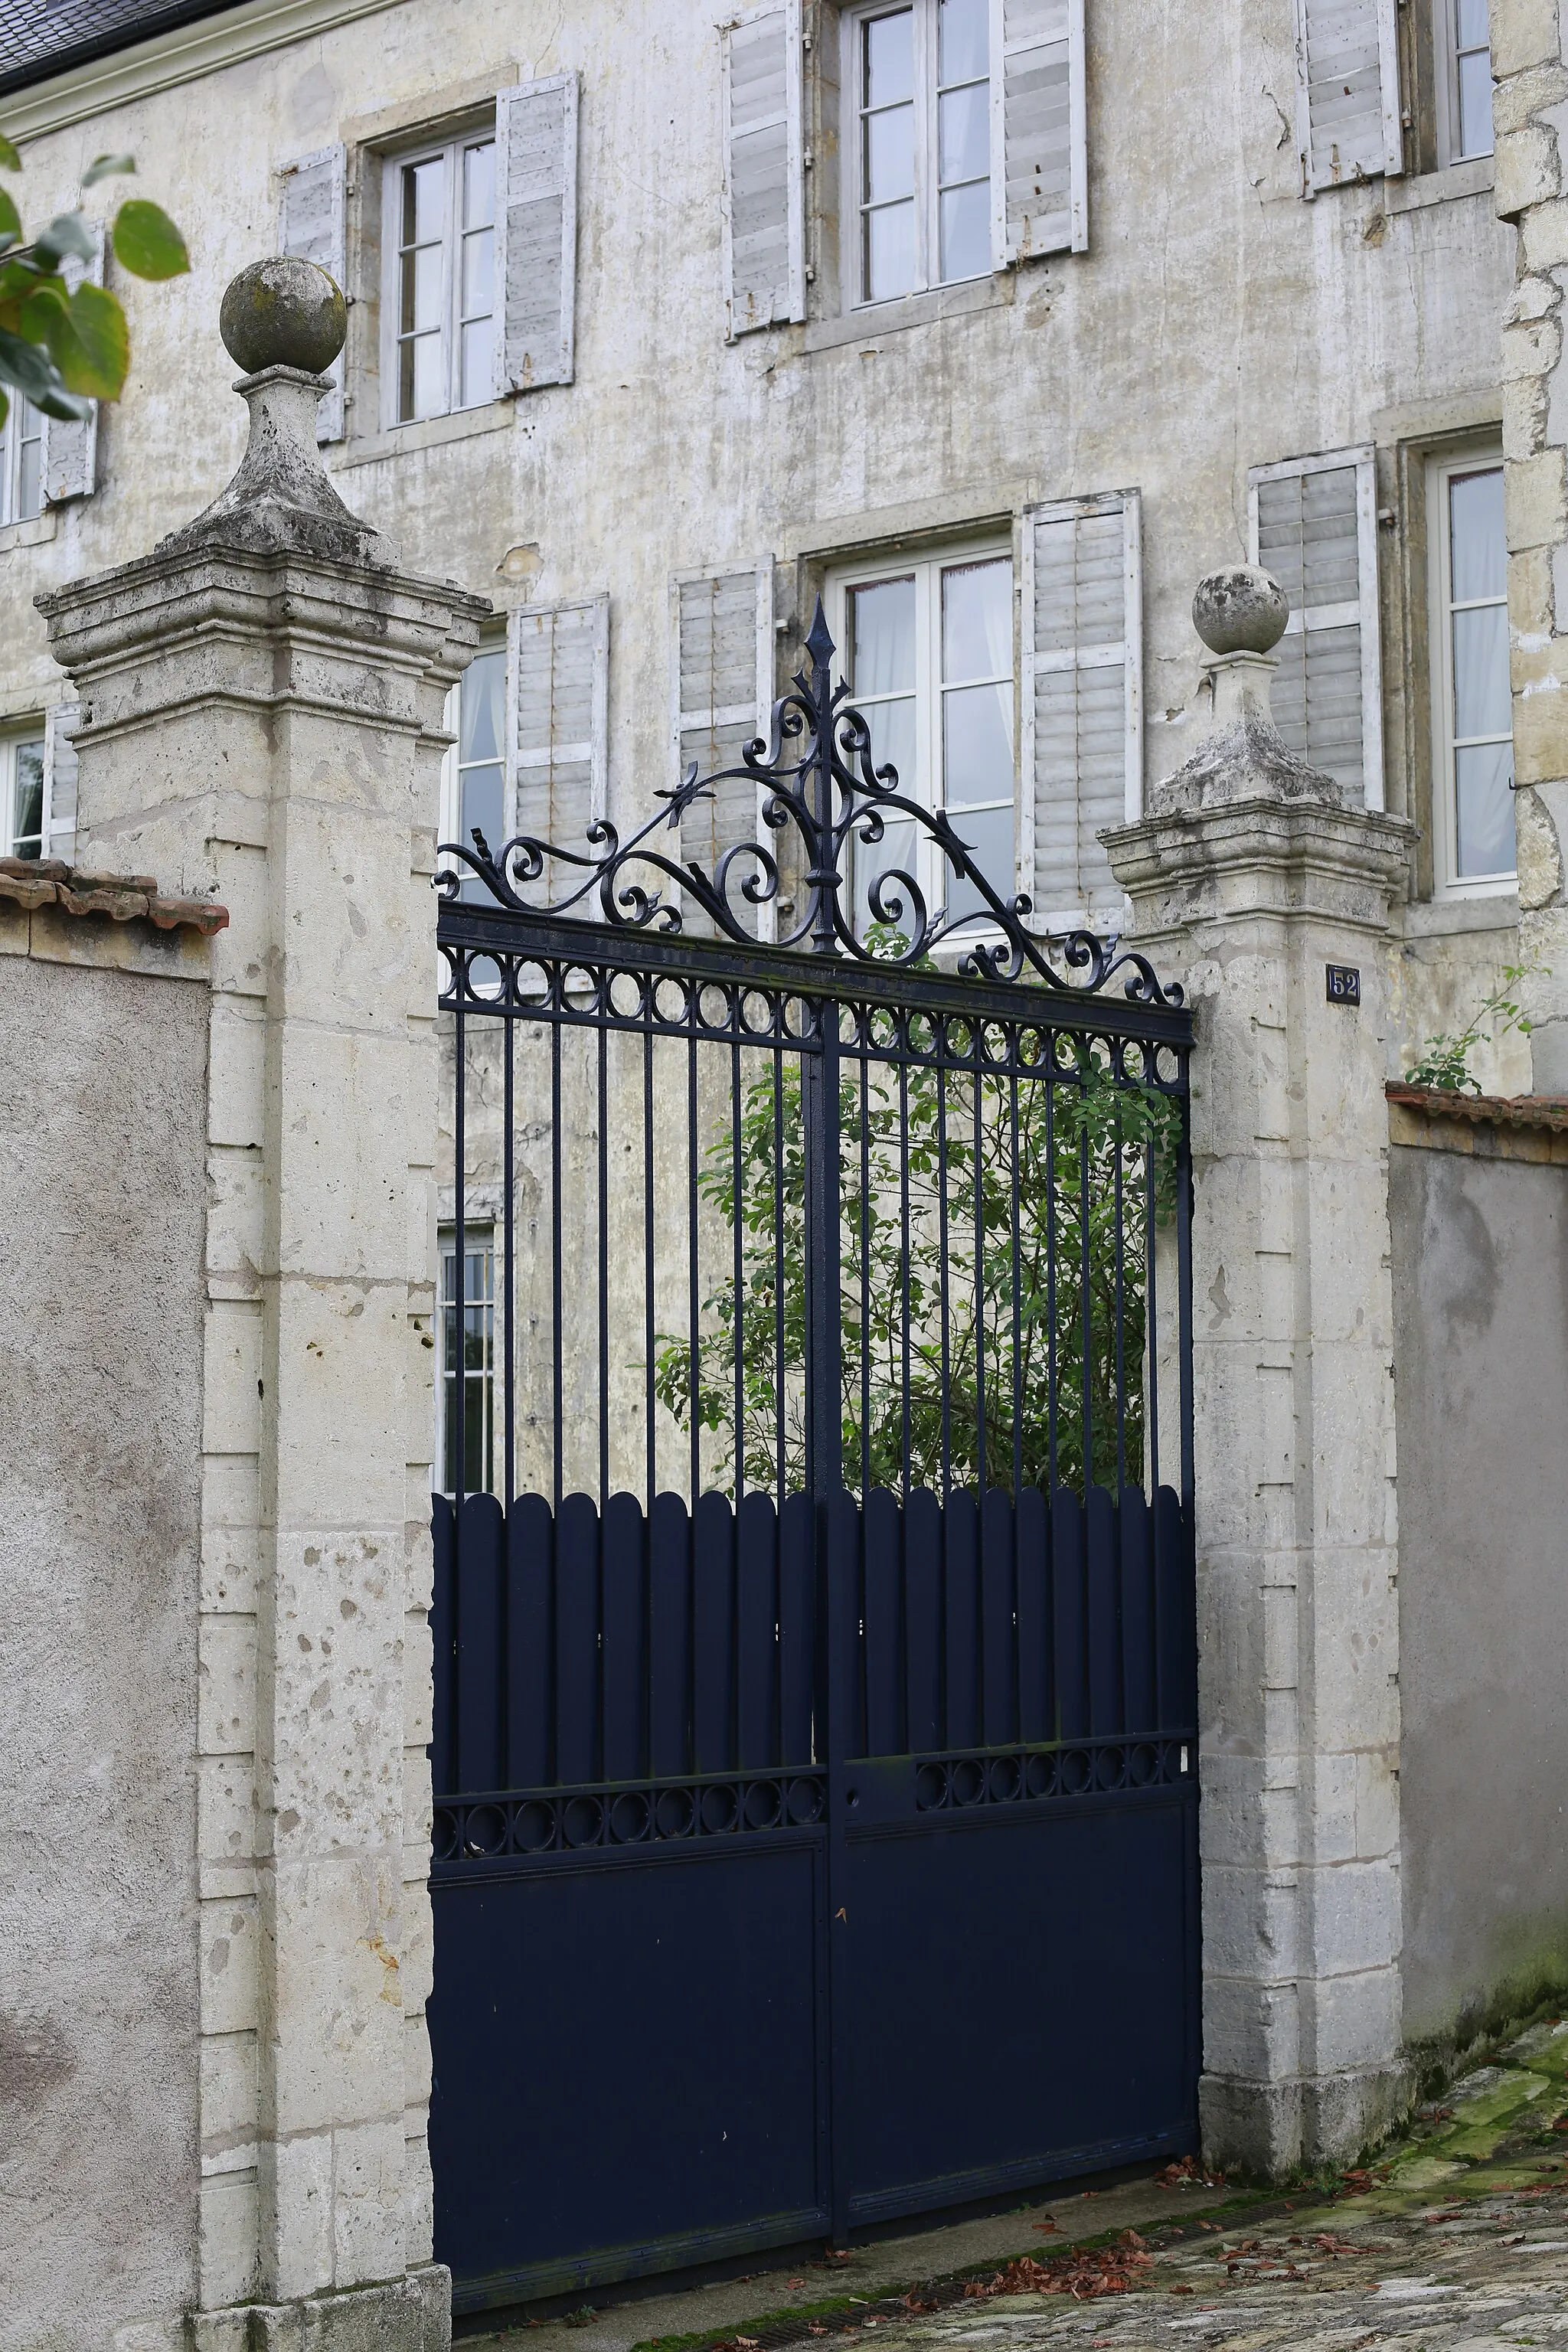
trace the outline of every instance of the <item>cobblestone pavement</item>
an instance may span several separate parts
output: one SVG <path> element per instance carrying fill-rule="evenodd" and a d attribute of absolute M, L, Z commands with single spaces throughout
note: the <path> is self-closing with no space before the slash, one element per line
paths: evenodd
<path fill-rule="evenodd" d="M 1159 2233 L 1164 2243 L 1121 2242 L 1102 2255 L 1098 2294 L 1092 2264 L 1080 2261 L 1082 2302 L 1069 2291 L 975 2294 L 930 2316 L 877 2324 L 876 2335 L 920 2352 L 974 2347 L 976 2352 L 1031 2352 L 1035 2347 L 1085 2347 L 1085 2352 L 1178 2352 L 1185 2344 L 1240 2352 L 1301 2347 L 1322 2352 L 1370 2352 L 1382 2346 L 1412 2352 L 1505 2352 L 1505 2347 L 1568 2345 L 1568 2189 L 1552 2184 L 1361 2221 L 1338 2207 L 1302 2215 L 1280 2214 L 1252 2229 L 1195 2224 Z"/>

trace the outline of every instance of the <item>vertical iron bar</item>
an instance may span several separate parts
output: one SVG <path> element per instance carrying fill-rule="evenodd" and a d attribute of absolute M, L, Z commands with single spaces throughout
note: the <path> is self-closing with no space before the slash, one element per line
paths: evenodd
<path fill-rule="evenodd" d="M 1056 1039 L 1049 1039 L 1049 1074 L 1043 1082 L 1046 1087 L 1047 1323 L 1047 1489 L 1054 1494 L 1058 1482 L 1058 1411 L 1056 1271 L 1057 1266 L 1055 1122 Z"/>
<path fill-rule="evenodd" d="M 655 1192 L 653 1091 L 653 1016 L 654 982 L 651 975 L 643 975 L 644 1046 L 644 1192 L 643 1196 L 645 1319 L 646 1505 L 650 1510 L 657 1492 L 656 1384 L 655 1354 L 655 1235 L 653 1220 Z"/>
<path fill-rule="evenodd" d="M 1126 1397 L 1125 1378 L 1123 1192 L 1121 1098 L 1119 1082 L 1114 1095 L 1115 1109 L 1113 1131 L 1114 1170 L 1113 1202 L 1114 1227 L 1113 1249 L 1116 1450 L 1118 1498 L 1126 1482 Z"/>
<path fill-rule="evenodd" d="M 1191 1163 L 1189 1072 L 1186 1055 L 1183 1055 L 1183 1089 L 1179 1099 L 1180 1119 L 1176 1187 L 1178 1328 L 1182 1502 L 1190 1532 L 1194 1498 L 1194 1403 L 1192 1350 L 1193 1323 L 1191 1231 L 1193 1182 Z"/>
<path fill-rule="evenodd" d="M 602 1513 L 609 1496 L 609 1359 L 608 1317 L 609 1306 L 607 1219 L 608 1215 L 608 1188 L 607 1171 L 609 1153 L 607 1087 L 608 992 L 610 981 L 607 971 L 600 977 L 604 997 L 598 1007 L 597 1068 L 598 1099 L 597 1142 L 598 1170 L 598 1299 L 600 1507 Z"/>
<path fill-rule="evenodd" d="M 942 1465 L 942 1496 L 945 1507 L 951 1494 L 952 1475 L 951 1349 L 947 1129 L 946 1124 L 946 1030 L 944 1021 L 939 1015 L 933 1022 L 937 1041 L 938 1193 Z"/>
<path fill-rule="evenodd" d="M 744 1349 L 743 1181 L 741 1057 L 739 1044 L 731 1045 L 731 1118 L 733 1265 L 732 1307 L 734 1343 L 734 1484 L 737 1509 L 745 1488 L 744 1428 Z"/>
<path fill-rule="evenodd" d="M 784 1256 L 783 1202 L 784 1176 L 783 1051 L 775 1045 L 773 1056 L 773 1157 L 774 1347 L 774 1391 L 777 1507 L 782 1511 L 785 1495 L 786 1442 Z"/>
<path fill-rule="evenodd" d="M 901 1226 L 901 1474 L 903 1496 L 906 1506 L 910 1489 L 911 1444 L 910 1204 L 909 1162 L 909 1039 L 907 1021 L 902 1024 L 899 1066 L 900 1204 Z"/>
<path fill-rule="evenodd" d="M 976 1481 L 979 1496 L 984 1497 L 987 1481 L 984 1367 L 985 1321 L 984 1202 L 982 1171 L 984 1150 L 982 1087 L 984 1027 L 977 1022 L 971 1024 L 970 1039 L 973 1060 L 973 1164 L 972 1171 L 974 1217 L 975 1376 L 977 1423 Z"/>
<path fill-rule="evenodd" d="M 504 1477 L 503 1507 L 509 1509 L 516 1490 L 515 1464 L 515 1372 L 516 1369 L 514 1188 L 510 1179 L 514 1130 L 514 1020 L 511 1009 L 515 995 L 517 970 L 516 958 L 510 955 L 500 962 L 508 1012 L 504 1018 L 502 1196 L 504 1328 L 505 1355 L 502 1363 L 504 1429 Z"/>
<path fill-rule="evenodd" d="M 1086 1507 L 1092 1482 L 1092 1305 L 1091 1291 L 1089 1158 L 1088 1078 L 1080 1075 L 1079 1094 L 1079 1191 L 1081 1321 L 1080 1402 L 1081 1409 L 1083 1495 Z"/>
<path fill-rule="evenodd" d="M 803 1073 L 803 1130 L 806 1160 L 806 1486 L 820 1506 L 838 1491 L 843 1482 L 840 1257 L 841 1181 L 839 1010 L 835 999 L 818 1000 L 820 1050 L 806 1059 Z"/>
<path fill-rule="evenodd" d="M 465 1145 L 466 1019 L 461 1002 L 469 974 L 467 957 L 454 956 L 456 1070 L 454 1093 L 455 1232 L 454 1299 L 451 1306 L 455 1371 L 445 1421 L 447 1443 L 454 1475 L 450 1595 L 447 1622 L 451 1647 L 447 1665 L 450 1731 L 448 1750 L 455 1789 L 463 1788 L 463 1760 L 459 1744 L 461 1720 L 457 1629 L 461 1589 L 461 1559 L 467 1435 Z"/>
<path fill-rule="evenodd" d="M 694 981 L 690 990 L 688 1063 L 689 1337 L 690 1380 L 690 1497 L 693 1507 L 701 1491 L 700 1455 L 700 1376 L 699 1221 L 698 1042 L 696 1033 L 700 992 Z"/>
<path fill-rule="evenodd" d="M 1011 1271 L 1012 1335 L 1013 1495 L 1016 1507 L 1023 1486 L 1023 1421 L 1021 1344 L 1020 1188 L 1017 1055 L 1019 1043 L 1016 1032 L 1011 1032 L 1010 1040 Z"/>
<path fill-rule="evenodd" d="M 1148 1459 L 1147 1484 L 1151 1503 L 1159 1492 L 1159 1351 L 1156 1266 L 1157 1150 L 1159 1131 L 1152 1127 L 1144 1152 L 1144 1243 L 1146 1304 L 1145 1318 L 1148 1396 Z"/>
<path fill-rule="evenodd" d="M 861 1463 L 860 1486 L 863 1504 L 871 1486 L 870 1268 L 869 1152 L 869 1023 L 872 1015 L 868 1006 L 860 1016 L 867 1026 L 863 1031 L 859 1078 L 860 1160 L 860 1244 Z"/>
<path fill-rule="evenodd" d="M 561 1003 L 557 1003 L 551 1029 L 552 1047 L 552 1250 L 553 1421 L 553 1496 L 558 1510 L 563 1492 L 563 1286 L 562 1142 Z M 563 975 L 557 970 L 552 980 L 552 992 L 563 996 Z"/>

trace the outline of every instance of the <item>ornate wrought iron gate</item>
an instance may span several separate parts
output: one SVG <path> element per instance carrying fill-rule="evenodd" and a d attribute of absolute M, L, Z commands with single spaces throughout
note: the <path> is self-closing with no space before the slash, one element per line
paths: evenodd
<path fill-rule="evenodd" d="M 1185 1013 L 1143 962 L 1083 933 L 1047 947 L 977 872 L 953 826 L 902 795 L 830 677 L 820 608 L 805 676 L 736 771 L 683 785 L 628 843 L 603 824 L 575 856 L 527 839 L 449 852 L 441 919 L 451 1148 L 440 1333 L 446 1495 L 436 1499 L 433 2104 L 437 2250 L 468 2311 L 827 2235 L 1195 2145 L 1198 2020 Z M 658 843 L 697 803 L 740 789 L 777 846 L 737 845 L 709 876 Z M 960 916 L 880 860 L 894 823 L 915 829 Z"/>

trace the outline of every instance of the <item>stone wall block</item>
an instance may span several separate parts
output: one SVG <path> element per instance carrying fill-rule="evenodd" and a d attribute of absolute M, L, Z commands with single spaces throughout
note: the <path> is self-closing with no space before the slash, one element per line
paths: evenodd
<path fill-rule="evenodd" d="M 267 1035 L 261 1005 L 245 997 L 216 992 L 213 1003 L 209 1043 L 208 1142 L 227 1149 L 259 1150 L 265 1133 L 267 1087 L 266 1065 Z"/>
<path fill-rule="evenodd" d="M 1296 2074 L 1300 2055 L 1296 1987 L 1288 1983 L 1258 1983 L 1254 1979 L 1215 1976 L 1205 1984 L 1204 2031 L 1205 2085 L 1216 2077 L 1232 2076 L 1244 2083 L 1289 2078 Z"/>
<path fill-rule="evenodd" d="M 1384 1858 L 1369 1862 L 1348 1861 L 1303 1872 L 1300 1882 L 1303 1901 L 1299 1908 L 1304 1939 L 1305 1975 L 1316 1988 L 1328 1979 L 1359 1972 L 1390 1969 L 1397 1955 L 1401 1937 L 1397 1867 Z"/>
<path fill-rule="evenodd" d="M 401 2105 L 395 2116 L 338 2129 L 333 2148 L 333 2284 L 342 2288 L 401 2273 L 406 2262 L 406 2217 L 404 2201 L 405 2119 Z"/>
<path fill-rule="evenodd" d="M 1365 1970 L 1319 1977 L 1303 1989 L 1300 2028 L 1304 2054 L 1313 2073 L 1319 2076 L 1376 2067 L 1391 2044 L 1398 2045 L 1401 2025 L 1398 1970 L 1392 1964 L 1384 1964 Z"/>
<path fill-rule="evenodd" d="M 198 2209 L 198 2290 L 204 2310 L 213 2311 L 252 2296 L 258 2287 L 258 2180 L 254 2163 L 208 2173 L 201 2181 Z"/>
<path fill-rule="evenodd" d="M 254 1897 L 204 1903 L 199 1920 L 199 1965 L 201 1979 L 201 2022 L 204 2034 L 212 2035 L 255 2030 L 258 2024 L 258 1921 Z"/>
<path fill-rule="evenodd" d="M 279 1272 L 281 1277 L 331 1276 L 340 1284 L 346 1278 L 395 1286 L 401 1302 L 406 1292 L 407 1214 L 405 1190 L 380 1169 L 374 1149 L 350 1157 L 335 1148 L 344 1132 L 354 1132 L 389 1156 L 406 1131 L 407 1107 L 402 1085 L 405 1053 L 401 1039 L 348 1028 L 321 1028 L 312 1040 L 310 1080 L 289 1143 L 296 1181 L 273 1185 L 269 1203 Z M 400 1336 L 399 1360 L 408 1361 L 406 1338 Z"/>
<path fill-rule="evenodd" d="M 258 2168 L 261 2287 L 269 2301 L 291 2302 L 330 2289 L 334 2284 L 332 2234 L 332 2136 L 330 2129 L 300 2130 L 285 2138 L 271 2132 L 259 2142 Z"/>
<path fill-rule="evenodd" d="M 1531 68 L 1560 62 L 1563 51 L 1557 0 L 1489 0 L 1489 21 L 1493 72 L 1499 79 L 1529 73 Z"/>
<path fill-rule="evenodd" d="M 277 1364 L 288 1368 L 288 1386 L 268 1408 L 268 1442 L 278 1449 L 278 1513 L 299 1523 L 331 1526 L 369 1522 L 380 1530 L 395 1529 L 401 1554 L 405 1465 L 401 1387 L 410 1353 L 405 1299 L 398 1285 L 370 1279 L 328 1280 L 298 1275 L 278 1284 L 268 1312 L 277 1336 Z M 356 1430 L 331 1409 L 344 1382 L 358 1385 L 369 1428 Z M 374 1451 L 365 1441 L 374 1433 Z"/>
<path fill-rule="evenodd" d="M 302 1563 L 292 1576 L 280 1570 L 274 1602 L 275 1629 L 269 1685 L 269 1798 L 279 1815 L 276 1850 L 291 1857 L 317 1850 L 342 1850 L 362 1843 L 375 1851 L 402 1838 L 401 1745 L 393 1759 L 378 1751 L 374 1737 L 389 1708 L 401 1713 L 404 1675 L 401 1617 L 388 1622 L 397 1553 L 392 1541 L 360 1529 L 349 1533 L 280 1531 L 279 1560 L 293 1557 Z"/>
<path fill-rule="evenodd" d="M 1500 218 L 1515 219 L 1531 205 L 1552 201 L 1562 193 L 1556 142 L 1546 129 L 1531 122 L 1516 131 L 1502 132 L 1497 139 L 1494 202 Z"/>
<path fill-rule="evenodd" d="M 1520 250 L 1522 265 L 1531 272 L 1543 271 L 1568 264 L 1568 201 L 1560 195 L 1552 202 L 1532 205 L 1521 215 L 1519 226 Z"/>
<path fill-rule="evenodd" d="M 1564 495 L 1564 457 L 1562 449 L 1550 449 L 1505 470 L 1505 505 L 1508 544 L 1510 550 L 1553 546 L 1561 542 L 1568 527 L 1568 508 Z"/>
<path fill-rule="evenodd" d="M 256 1620 L 239 1613 L 203 1615 L 198 1631 L 198 1697 L 197 1737 L 201 1754 L 250 1754 L 255 1743 L 256 1705 Z"/>
<path fill-rule="evenodd" d="M 1301 1967 L 1296 1869 L 1289 1864 L 1274 1871 L 1235 1871 L 1221 1864 L 1205 1864 L 1204 1938 L 1205 1972 L 1245 1981 L 1295 1979 Z"/>
<path fill-rule="evenodd" d="M 1557 551 L 1534 549 L 1510 553 L 1508 559 L 1508 586 L 1510 625 L 1514 638 L 1531 641 L 1540 636 L 1542 617 L 1552 614 L 1555 586 L 1553 560 Z"/>

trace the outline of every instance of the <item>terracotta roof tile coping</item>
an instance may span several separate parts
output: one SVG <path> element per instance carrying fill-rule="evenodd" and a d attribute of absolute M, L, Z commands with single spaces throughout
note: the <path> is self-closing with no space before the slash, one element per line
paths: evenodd
<path fill-rule="evenodd" d="M 162 895 L 154 877 L 97 873 L 77 868 L 59 859 L 0 858 L 0 899 L 29 910 L 54 903 L 73 917 L 103 915 L 119 923 L 142 917 L 163 929 L 188 928 L 208 936 L 228 926 L 228 909 L 215 902 Z"/>
<path fill-rule="evenodd" d="M 1568 1096 L 1521 1096 L 1503 1097 L 1419 1087 L 1401 1081 L 1388 1081 L 1384 1089 L 1387 1100 L 1433 1115 L 1453 1118 L 1474 1125 L 1488 1124 L 1568 1132 Z"/>

